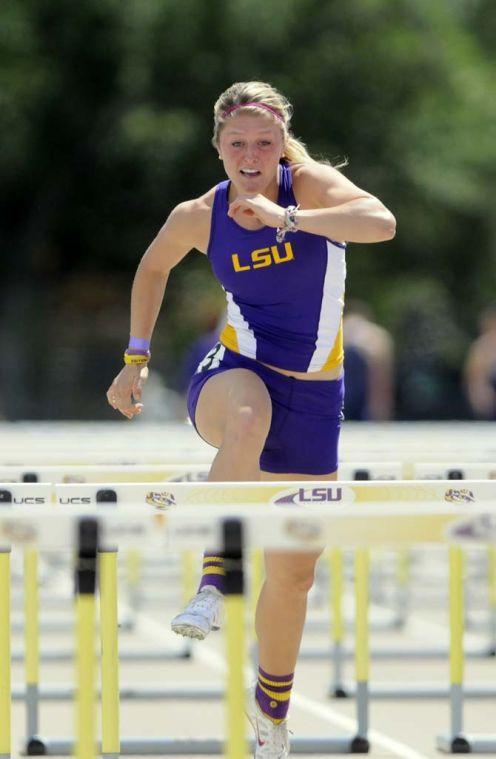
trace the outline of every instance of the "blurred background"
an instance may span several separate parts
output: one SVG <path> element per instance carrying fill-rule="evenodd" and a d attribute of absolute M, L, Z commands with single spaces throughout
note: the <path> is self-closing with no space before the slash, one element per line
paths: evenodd
<path fill-rule="evenodd" d="M 129 331 L 129 293 L 138 260 L 176 203 L 201 194 L 225 177 L 211 140 L 213 102 L 233 81 L 259 79 L 275 84 L 294 104 L 293 132 L 307 143 L 314 156 L 349 160 L 344 174 L 388 205 L 397 217 L 397 238 L 382 245 L 349 245 L 346 326 L 348 377 L 347 418 L 441 419 L 496 418 L 496 89 L 496 3 L 492 0 L 136 0 L 11 0 L 0 9 L 0 245 L 0 418 L 8 420 L 115 419 L 104 393 L 120 366 Z M 152 345 L 153 360 L 148 399 L 150 420 L 185 417 L 183 392 L 199 341 L 210 337 L 223 313 L 223 296 L 204 257 L 194 251 L 173 271 Z"/>

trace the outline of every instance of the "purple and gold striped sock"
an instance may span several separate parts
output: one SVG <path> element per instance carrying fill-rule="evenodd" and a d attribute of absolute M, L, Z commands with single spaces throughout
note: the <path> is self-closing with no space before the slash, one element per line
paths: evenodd
<path fill-rule="evenodd" d="M 255 695 L 257 702 L 262 712 L 276 724 L 281 723 L 286 717 L 288 710 L 291 691 L 293 684 L 294 673 L 283 676 L 279 675 L 275 676 L 266 672 L 259 667 L 258 672 L 258 678 Z"/>
<path fill-rule="evenodd" d="M 199 591 L 207 585 L 215 586 L 222 594 L 224 591 L 224 584 L 225 572 L 223 564 L 223 556 L 218 554 L 208 553 L 204 553 L 203 562 L 203 568 L 201 581 L 199 587 Z"/>

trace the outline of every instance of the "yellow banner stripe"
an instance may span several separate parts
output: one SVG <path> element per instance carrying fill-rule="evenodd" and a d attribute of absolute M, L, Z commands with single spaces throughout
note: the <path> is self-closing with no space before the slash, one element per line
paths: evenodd
<path fill-rule="evenodd" d="M 211 562 L 223 562 L 223 557 L 211 556 L 207 557 L 204 557 L 203 563 Z"/>
<path fill-rule="evenodd" d="M 263 692 L 271 698 L 278 701 L 286 701 L 290 699 L 291 691 L 289 690 L 285 693 L 274 692 L 266 688 L 261 684 L 259 682 L 259 686 Z"/>
<path fill-rule="evenodd" d="M 287 681 L 273 681 L 266 678 L 259 673 L 258 678 L 260 682 L 266 685 L 284 687 L 289 687 L 293 685 L 293 678 Z"/>
<path fill-rule="evenodd" d="M 223 568 L 219 567 L 208 567 L 203 569 L 203 575 L 215 574 L 218 575 L 225 575 L 225 571 Z"/>

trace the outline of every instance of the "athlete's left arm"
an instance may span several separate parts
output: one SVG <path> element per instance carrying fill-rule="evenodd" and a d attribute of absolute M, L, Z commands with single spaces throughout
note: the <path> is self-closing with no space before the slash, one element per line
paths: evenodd
<path fill-rule="evenodd" d="M 295 169 L 294 178 L 294 188 L 296 197 L 303 207 L 297 214 L 298 229 L 340 241 L 368 243 L 384 241 L 395 237 L 396 223 L 393 214 L 384 206 L 380 200 L 355 185 L 337 170 L 327 165 L 312 162 L 303 164 Z"/>

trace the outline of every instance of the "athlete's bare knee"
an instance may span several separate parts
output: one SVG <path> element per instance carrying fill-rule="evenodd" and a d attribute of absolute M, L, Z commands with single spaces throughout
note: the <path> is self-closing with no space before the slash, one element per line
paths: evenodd
<path fill-rule="evenodd" d="M 264 403 L 249 403 L 233 407 L 229 413 L 226 422 L 225 439 L 224 441 L 226 445 L 235 446 L 239 445 L 246 449 L 252 446 L 258 447 L 263 446 L 270 427 L 271 415 L 270 405 Z"/>
<path fill-rule="evenodd" d="M 309 592 L 314 582 L 315 573 L 315 569 L 314 565 L 306 565 L 280 572 L 273 569 L 267 573 L 267 582 L 276 588 L 279 594 L 295 593 L 305 595 Z"/>

